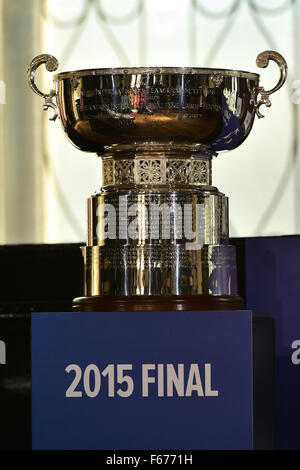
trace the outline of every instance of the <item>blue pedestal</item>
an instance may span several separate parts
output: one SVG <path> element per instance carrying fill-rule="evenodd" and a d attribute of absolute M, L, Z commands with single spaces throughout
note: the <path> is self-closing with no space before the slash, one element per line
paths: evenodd
<path fill-rule="evenodd" d="M 262 327 L 256 328 L 251 311 L 194 312 L 36 313 L 32 313 L 32 448 L 37 449 L 170 449 L 251 449 L 255 446 L 266 448 L 272 447 L 272 414 L 269 407 L 272 402 L 272 346 L 268 326 L 265 334 Z"/>

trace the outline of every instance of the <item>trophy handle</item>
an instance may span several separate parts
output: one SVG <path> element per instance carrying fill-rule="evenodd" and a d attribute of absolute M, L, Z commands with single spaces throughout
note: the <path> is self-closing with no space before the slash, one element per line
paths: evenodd
<path fill-rule="evenodd" d="M 36 70 L 40 65 L 45 64 L 46 69 L 51 72 L 57 70 L 59 63 L 57 59 L 53 56 L 48 54 L 41 54 L 43 55 L 36 56 L 31 62 L 28 68 L 27 73 L 27 77 L 30 88 L 37 94 L 42 97 L 45 101 L 43 107 L 44 110 L 48 110 L 51 107 L 54 111 L 54 115 L 48 120 L 55 121 L 58 115 L 57 111 L 57 107 L 53 100 L 54 96 L 56 96 L 56 91 L 51 89 L 49 93 L 44 93 L 38 89 L 35 83 L 34 79 Z"/>
<path fill-rule="evenodd" d="M 261 105 L 265 105 L 269 108 L 272 104 L 268 97 L 279 89 L 280 89 L 285 82 L 287 77 L 287 64 L 284 58 L 278 53 L 274 51 L 264 51 L 258 55 L 256 61 L 256 65 L 261 68 L 265 68 L 269 65 L 269 60 L 273 60 L 279 66 L 280 72 L 280 77 L 278 82 L 272 89 L 267 91 L 262 86 L 255 87 L 255 92 L 261 95 L 259 101 L 255 103 L 255 110 L 259 119 L 265 117 L 261 113 L 259 109 Z"/>

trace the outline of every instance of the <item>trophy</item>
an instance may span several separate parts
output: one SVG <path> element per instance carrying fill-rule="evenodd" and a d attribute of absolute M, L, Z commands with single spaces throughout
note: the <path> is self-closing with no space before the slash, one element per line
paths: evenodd
<path fill-rule="evenodd" d="M 279 82 L 269 92 L 259 85 L 259 74 L 236 70 L 207 68 L 151 67 L 78 70 L 54 75 L 55 88 L 48 93 L 40 92 L 34 81 L 36 69 L 43 64 L 49 72 L 57 70 L 58 62 L 52 55 L 43 54 L 33 59 L 28 70 L 28 81 L 32 90 L 44 99 L 44 110 L 52 108 L 50 120 L 59 119 L 66 136 L 79 150 L 97 153 L 102 162 L 102 187 L 87 200 L 87 219 L 88 231 L 87 244 L 82 249 L 84 261 L 84 296 L 73 300 L 73 309 L 79 311 L 151 310 L 219 310 L 243 308 L 243 299 L 238 295 L 235 247 L 229 244 L 228 214 L 228 198 L 212 184 L 212 158 L 219 153 L 238 147 L 249 135 L 256 115 L 262 119 L 261 106 L 271 107 L 269 96 L 284 84 L 287 74 L 287 63 L 278 52 L 266 51 L 258 55 L 256 65 L 264 69 L 272 59 L 280 68 Z"/>

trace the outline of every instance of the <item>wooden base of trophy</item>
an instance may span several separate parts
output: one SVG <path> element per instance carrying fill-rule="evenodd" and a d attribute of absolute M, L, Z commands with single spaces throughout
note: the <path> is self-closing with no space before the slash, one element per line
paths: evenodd
<path fill-rule="evenodd" d="M 154 296 L 140 295 L 138 296 L 101 296 L 81 297 L 73 299 L 73 311 L 88 312 L 121 311 L 177 311 L 202 310 L 206 311 L 209 310 L 240 310 L 244 309 L 244 301 L 240 296 L 220 295 L 205 295 L 183 296 L 168 295 L 164 296 Z"/>

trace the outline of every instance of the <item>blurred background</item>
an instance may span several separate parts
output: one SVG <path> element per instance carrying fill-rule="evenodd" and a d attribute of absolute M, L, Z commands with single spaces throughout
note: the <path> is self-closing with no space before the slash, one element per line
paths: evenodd
<path fill-rule="evenodd" d="M 0 0 L 0 244 L 81 242 L 85 240 L 86 214 L 86 200 L 100 185 L 100 161 L 96 156 L 78 151 L 66 139 L 57 120 L 54 124 L 42 109 L 43 101 L 28 88 L 25 71 L 33 57 L 42 53 L 52 54 L 60 61 L 59 71 L 92 68 L 129 66 L 188 66 L 228 68 L 260 73 L 260 84 L 269 90 L 277 83 L 279 72 L 274 62 L 265 70 L 256 68 L 256 55 L 265 50 L 272 49 L 282 53 L 289 65 L 288 83 L 278 92 L 271 96 L 272 107 L 262 109 L 266 119 L 256 120 L 250 136 L 242 146 L 215 159 L 213 163 L 213 183 L 230 198 L 230 235 L 235 237 L 292 234 L 300 234 L 300 153 L 299 149 L 300 57 L 300 0 L 66 0 Z M 52 87 L 51 74 L 42 67 L 37 74 L 39 87 L 47 93 Z"/>

